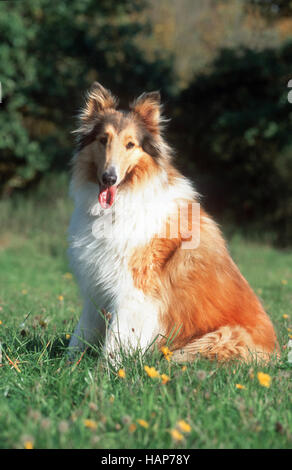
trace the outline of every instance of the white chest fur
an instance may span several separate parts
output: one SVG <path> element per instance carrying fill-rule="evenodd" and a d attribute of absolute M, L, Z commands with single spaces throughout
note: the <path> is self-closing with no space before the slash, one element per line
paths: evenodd
<path fill-rule="evenodd" d="M 102 210 L 98 201 L 99 186 L 91 183 L 80 189 L 72 191 L 75 201 L 75 208 L 69 228 L 69 255 L 71 266 L 76 276 L 86 302 L 91 301 L 99 309 L 104 308 L 112 314 L 113 318 L 111 332 L 107 342 L 107 349 L 113 351 L 115 342 L 114 336 L 118 335 L 125 347 L 134 347 L 138 345 L 144 349 L 158 335 L 163 333 L 163 328 L 159 320 L 159 304 L 151 298 L 145 296 L 142 291 L 135 288 L 132 276 L 128 266 L 130 257 L 134 248 L 148 243 L 154 235 L 161 231 L 167 217 L 180 197 L 187 198 L 193 197 L 193 190 L 186 180 L 182 179 L 178 182 L 177 187 L 168 188 L 160 177 L 150 185 L 134 194 L 118 192 L 114 205 L 106 210 Z M 78 335 L 82 326 L 82 320 L 78 328 Z M 85 312 L 85 324 L 89 315 Z M 90 321 L 92 328 L 92 317 Z"/>

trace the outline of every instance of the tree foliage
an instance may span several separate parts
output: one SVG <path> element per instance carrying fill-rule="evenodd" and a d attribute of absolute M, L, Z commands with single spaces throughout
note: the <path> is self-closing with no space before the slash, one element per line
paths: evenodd
<path fill-rule="evenodd" d="M 68 2 L 53 2 L 49 0 L 0 1 L 0 78 L 3 96 L 0 105 L 0 193 L 10 194 L 15 187 L 24 187 L 51 169 L 65 168 L 71 156 L 74 143 L 71 132 L 75 126 L 75 117 L 92 82 L 98 80 L 120 97 L 123 108 L 131 98 L 146 90 L 160 89 L 172 120 L 169 135 L 178 151 L 182 170 L 190 174 L 205 197 L 203 201 L 212 213 L 226 215 L 241 225 L 257 224 L 278 233 L 278 242 L 285 244 L 292 241 L 292 136 L 291 132 L 292 106 L 287 99 L 291 79 L 292 45 L 280 39 L 279 30 L 288 38 L 290 2 L 266 0 L 206 1 L 203 8 L 200 1 L 176 0 L 156 2 L 151 16 L 145 9 L 150 0 L 72 0 Z M 179 94 L 181 83 L 188 88 Z"/>
<path fill-rule="evenodd" d="M 292 236 L 292 136 L 291 132 L 292 116 L 292 105 L 288 101 L 288 82 L 291 78 L 292 42 L 280 48 L 255 51 L 247 49 L 237 50 L 222 50 L 214 64 L 212 73 L 196 78 L 189 88 L 182 93 L 177 108 L 179 125 L 176 130 L 184 138 L 182 151 L 189 156 L 185 164 L 196 180 L 201 181 L 197 174 L 203 176 L 202 192 L 208 194 L 211 209 L 216 212 L 228 212 L 239 225 L 261 222 L 266 230 L 271 229 L 278 233 L 278 241 L 284 244 L 291 242 Z"/>
<path fill-rule="evenodd" d="M 246 3 L 247 6 L 251 6 L 258 9 L 261 13 L 271 20 L 276 20 L 280 17 L 291 17 L 292 11 L 292 0 L 247 0 Z"/>
<path fill-rule="evenodd" d="M 126 101 L 128 97 L 147 89 L 161 89 L 167 94 L 172 86 L 170 67 L 166 60 L 155 59 L 148 62 L 135 44 L 134 38 L 145 26 L 132 18 L 144 7 L 144 2 L 137 0 L 72 0 L 68 2 L 52 2 L 48 0 L 27 0 L 23 2 L 0 2 L 0 78 L 2 86 L 3 98 L 0 108 L 0 183 L 6 192 L 17 186 L 22 186 L 54 165 L 64 164 L 70 156 L 72 149 L 72 139 L 69 132 L 75 127 L 74 116 L 83 100 L 85 91 L 94 80 L 99 80 L 119 95 Z"/>

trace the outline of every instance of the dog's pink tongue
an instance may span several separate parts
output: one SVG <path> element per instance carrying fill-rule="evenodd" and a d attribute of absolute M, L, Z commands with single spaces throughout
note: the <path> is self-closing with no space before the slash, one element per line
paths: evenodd
<path fill-rule="evenodd" d="M 115 198 L 117 187 L 115 186 L 112 186 L 108 187 L 103 187 L 100 192 L 98 198 L 100 204 L 103 209 L 106 209 L 112 206 L 113 203 Z"/>

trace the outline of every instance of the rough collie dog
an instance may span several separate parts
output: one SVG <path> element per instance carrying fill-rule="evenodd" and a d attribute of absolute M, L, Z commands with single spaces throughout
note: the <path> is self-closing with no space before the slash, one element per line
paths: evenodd
<path fill-rule="evenodd" d="M 173 353 L 172 358 L 177 361 L 190 361 L 198 354 L 211 359 L 225 360 L 236 358 L 248 361 L 252 357 L 267 359 L 278 348 L 276 336 L 271 322 L 258 299 L 231 258 L 217 224 L 200 208 L 198 196 L 190 181 L 181 175 L 172 164 L 172 152 L 162 136 L 163 116 L 162 118 L 159 92 L 144 93 L 130 105 L 129 112 L 117 110 L 117 100 L 110 92 L 96 82 L 89 92 L 85 106 L 80 115 L 80 124 L 77 130 L 78 144 L 72 164 L 71 193 L 76 203 L 69 230 L 70 238 L 69 257 L 84 298 L 84 310 L 69 346 L 71 351 L 83 349 L 88 345 L 102 341 L 107 357 L 118 357 L 121 349 L 129 353 L 138 350 L 143 352 L 156 343 L 160 349 L 165 343 Z"/>

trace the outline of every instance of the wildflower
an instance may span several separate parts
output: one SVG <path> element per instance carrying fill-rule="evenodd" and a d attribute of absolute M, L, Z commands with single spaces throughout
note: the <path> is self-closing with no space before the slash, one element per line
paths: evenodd
<path fill-rule="evenodd" d="M 236 384 L 235 387 L 238 389 L 246 389 L 246 387 L 245 386 L 240 384 Z"/>
<path fill-rule="evenodd" d="M 66 279 L 71 280 L 73 277 L 71 273 L 67 272 L 68 273 L 65 273 L 63 277 Z"/>
<path fill-rule="evenodd" d="M 126 374 L 124 369 L 120 369 L 117 374 L 120 378 L 125 378 Z"/>
<path fill-rule="evenodd" d="M 122 417 L 122 422 L 125 424 L 130 424 L 132 422 L 132 418 L 128 415 L 126 415 Z"/>
<path fill-rule="evenodd" d="M 249 371 L 249 377 L 252 379 L 254 379 L 254 370 L 252 367 Z"/>
<path fill-rule="evenodd" d="M 58 298 L 59 301 L 62 302 L 64 301 L 64 299 L 63 295 L 59 295 Z"/>
<path fill-rule="evenodd" d="M 46 430 L 50 428 L 51 424 L 51 420 L 48 418 L 43 418 L 40 423 L 42 429 Z"/>
<path fill-rule="evenodd" d="M 185 365 L 183 366 L 182 366 L 181 370 L 184 371 L 188 370 L 187 369 L 187 366 Z"/>
<path fill-rule="evenodd" d="M 47 326 L 47 321 L 45 320 L 39 319 L 39 324 L 42 328 L 46 328 Z"/>
<path fill-rule="evenodd" d="M 138 419 L 137 421 L 140 425 L 141 426 L 145 428 L 148 428 L 149 426 L 148 422 L 142 419 Z"/>
<path fill-rule="evenodd" d="M 2 321 L 0 319 L 0 325 L 2 325 Z"/>
<path fill-rule="evenodd" d="M 70 334 L 66 334 L 66 338 L 67 340 L 71 338 L 71 335 Z"/>
<path fill-rule="evenodd" d="M 104 425 L 107 421 L 107 419 L 105 415 L 101 415 L 100 420 Z"/>
<path fill-rule="evenodd" d="M 197 373 L 197 377 L 200 381 L 205 380 L 205 379 L 207 375 L 207 373 L 203 370 L 198 370 Z"/>
<path fill-rule="evenodd" d="M 129 426 L 129 430 L 131 433 L 135 432 L 135 431 L 137 428 L 137 426 L 133 423 L 132 422 Z"/>
<path fill-rule="evenodd" d="M 91 439 L 91 441 L 92 445 L 96 445 L 100 440 L 100 436 L 98 436 L 94 435 Z"/>
<path fill-rule="evenodd" d="M 288 281 L 284 279 L 280 282 L 284 285 L 287 285 Z"/>
<path fill-rule="evenodd" d="M 96 412 L 98 410 L 98 406 L 95 404 L 97 403 L 91 402 L 90 401 L 89 406 L 90 410 Z"/>
<path fill-rule="evenodd" d="M 89 428 L 90 429 L 95 430 L 97 427 L 97 423 L 93 420 L 89 419 L 85 419 L 84 422 L 85 427 Z"/>
<path fill-rule="evenodd" d="M 24 448 L 27 449 L 33 449 L 34 445 L 33 447 L 33 442 L 30 440 L 28 440 L 24 442 Z"/>
<path fill-rule="evenodd" d="M 289 317 L 289 315 L 287 314 L 283 314 L 282 317 L 284 319 L 288 319 Z"/>
<path fill-rule="evenodd" d="M 25 449 L 33 449 L 34 447 L 35 440 L 33 436 L 32 435 L 24 434 L 26 435 L 22 435 L 20 441 L 20 446 L 24 448 Z"/>
<path fill-rule="evenodd" d="M 20 292 L 24 295 L 25 295 L 29 292 L 25 289 L 24 289 Z"/>
<path fill-rule="evenodd" d="M 40 420 L 42 417 L 41 413 L 37 410 L 31 409 L 31 407 L 28 411 L 28 416 L 31 420 L 36 421 L 40 421 Z"/>
<path fill-rule="evenodd" d="M 183 432 L 187 432 L 188 434 L 191 430 L 191 426 L 185 421 L 183 420 L 179 420 L 177 424 L 180 429 Z"/>
<path fill-rule="evenodd" d="M 262 372 L 258 372 L 257 377 L 259 382 L 261 386 L 269 388 L 271 383 L 271 377 L 267 374 Z"/>
<path fill-rule="evenodd" d="M 170 359 L 173 353 L 172 353 L 167 346 L 165 346 L 161 348 L 161 352 L 162 352 L 164 356 L 167 361 L 170 361 Z"/>
<path fill-rule="evenodd" d="M 183 435 L 177 430 L 176 429 L 172 429 L 170 432 L 170 433 L 172 437 L 175 441 L 181 441 L 183 439 Z"/>
<path fill-rule="evenodd" d="M 109 398 L 109 402 L 112 403 L 113 403 L 115 399 L 114 395 L 111 395 Z"/>
<path fill-rule="evenodd" d="M 159 378 L 160 376 L 159 372 L 153 367 L 150 367 L 146 365 L 145 367 L 144 365 L 144 369 L 146 373 L 147 373 L 149 377 L 154 378 Z"/>
<path fill-rule="evenodd" d="M 170 382 L 170 377 L 168 375 L 164 374 L 161 375 L 162 383 L 164 386 L 169 380 Z"/>
<path fill-rule="evenodd" d="M 66 433 L 69 429 L 69 423 L 67 421 L 63 420 L 59 422 L 58 429 L 60 433 Z"/>

